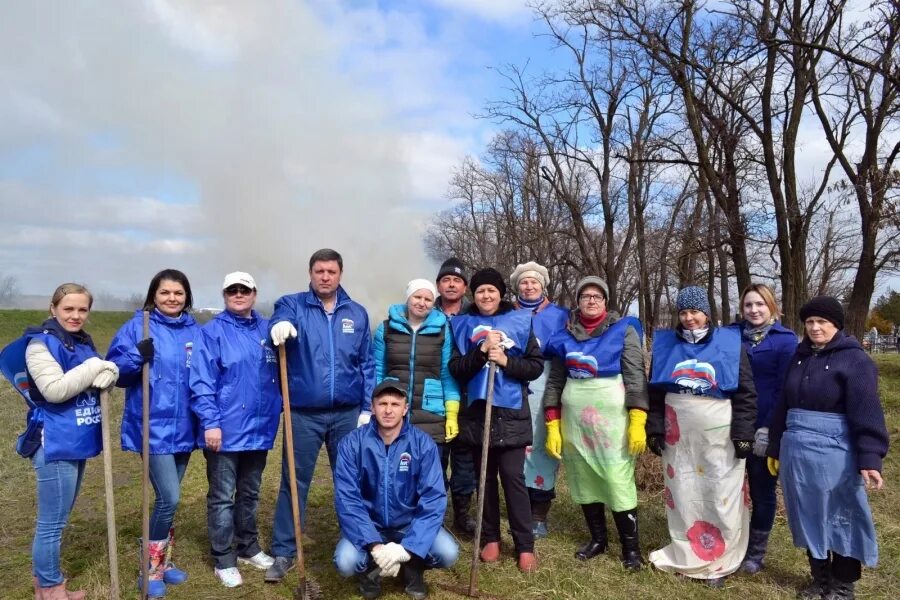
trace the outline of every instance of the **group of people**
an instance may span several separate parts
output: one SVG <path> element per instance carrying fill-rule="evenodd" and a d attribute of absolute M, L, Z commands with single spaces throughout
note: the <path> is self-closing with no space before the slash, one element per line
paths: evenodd
<path fill-rule="evenodd" d="M 518 568 L 527 574 L 539 568 L 534 538 L 546 536 L 559 466 L 563 464 L 573 502 L 582 506 L 589 538 L 574 554 L 585 561 L 608 551 L 607 505 L 618 533 L 623 568 L 636 571 L 644 565 L 639 539 L 635 460 L 646 448 L 661 457 L 670 544 L 648 554 L 654 567 L 721 587 L 726 577 L 740 569 L 751 574 L 763 569 L 780 480 L 794 544 L 807 550 L 813 582 L 799 593 L 804 598 L 851 598 L 862 567 L 877 564 L 877 544 L 866 489 L 882 487 L 882 461 L 889 447 L 875 366 L 855 339 L 843 333 L 844 312 L 835 298 L 815 297 L 802 307 L 803 341 L 779 322 L 780 312 L 772 289 L 757 283 L 741 293 L 742 321 L 726 327 L 715 327 L 706 290 L 687 286 L 676 297 L 678 320 L 673 329 L 655 331 L 648 365 L 640 321 L 609 309 L 609 286 L 598 276 L 586 276 L 575 285 L 575 307 L 569 310 L 549 301 L 549 270 L 534 261 L 518 265 L 508 279 L 491 267 L 469 274 L 460 260 L 446 260 L 435 281 L 414 278 L 372 336 L 368 314 L 340 285 L 344 262 L 337 252 L 323 248 L 309 258 L 310 290 L 281 297 L 268 321 L 253 310 L 258 290 L 251 274 L 228 273 L 222 286 L 225 309 L 201 328 L 191 316 L 192 292 L 186 275 L 168 268 L 152 278 L 143 308 L 116 333 L 104 361 L 84 328 L 93 300 L 88 290 L 74 283 L 61 285 L 51 298 L 50 317 L 4 349 L 0 364 L 29 403 L 28 424 L 16 447 L 35 466 L 38 519 L 32 552 L 35 599 L 81 600 L 85 593 L 67 590 L 59 559 L 61 536 L 79 488 L 86 460 L 101 452 L 98 393 L 115 385 L 127 389 L 121 431 L 123 450 L 142 452 L 142 371 L 150 368 L 150 480 L 155 493 L 148 544 L 149 597 L 160 597 L 188 576 L 171 562 L 181 483 L 193 449 L 201 448 L 206 459 L 208 536 L 217 578 L 227 587 L 242 585 L 238 563 L 265 570 L 265 581 L 279 582 L 294 565 L 296 553 L 288 461 L 283 460 L 269 555 L 260 546 L 256 515 L 262 474 L 282 416 L 277 350 L 284 347 L 297 489 L 302 519 L 318 453 L 325 444 L 334 480 L 335 511 L 341 532 L 333 560 L 342 576 L 356 576 L 362 597 L 377 598 L 383 577 L 401 576 L 409 597 L 426 598 L 424 570 L 454 565 L 459 543 L 443 526 L 449 493 L 456 532 L 470 535 L 476 527 L 469 512 L 480 468 L 486 467 L 480 560 L 501 561 L 501 486 Z M 144 328 L 144 310 L 149 312 L 149 335 Z"/>

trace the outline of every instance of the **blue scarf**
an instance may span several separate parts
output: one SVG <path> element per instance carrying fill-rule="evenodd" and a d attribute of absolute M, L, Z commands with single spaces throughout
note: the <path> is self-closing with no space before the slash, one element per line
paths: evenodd
<path fill-rule="evenodd" d="M 533 311 L 538 308 L 545 302 L 546 298 L 542 295 L 541 297 L 536 300 L 532 301 L 524 300 L 521 296 L 517 296 L 517 302 L 520 308 L 525 309 L 529 309 Z"/>

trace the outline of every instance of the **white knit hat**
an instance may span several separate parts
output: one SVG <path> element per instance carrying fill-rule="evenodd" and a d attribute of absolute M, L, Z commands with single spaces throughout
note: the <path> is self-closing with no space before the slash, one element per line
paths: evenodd
<path fill-rule="evenodd" d="M 550 281 L 548 270 L 543 266 L 533 261 L 517 265 L 510 277 L 511 287 L 518 292 L 518 284 L 521 279 L 526 277 L 530 277 L 535 279 L 541 283 L 542 287 L 546 290 Z"/>
<path fill-rule="evenodd" d="M 417 290 L 428 290 L 432 295 L 433 300 L 437 298 L 437 290 L 434 284 L 430 280 L 424 279 L 414 279 L 407 284 L 406 291 L 406 299 L 409 299 Z"/>

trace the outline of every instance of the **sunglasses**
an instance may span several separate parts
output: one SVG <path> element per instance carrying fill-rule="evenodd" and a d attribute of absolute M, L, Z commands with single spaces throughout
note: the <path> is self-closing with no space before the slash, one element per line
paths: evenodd
<path fill-rule="evenodd" d="M 249 295 L 254 291 L 244 286 L 230 286 L 223 291 L 227 295 L 232 296 L 240 294 L 243 295 Z"/>

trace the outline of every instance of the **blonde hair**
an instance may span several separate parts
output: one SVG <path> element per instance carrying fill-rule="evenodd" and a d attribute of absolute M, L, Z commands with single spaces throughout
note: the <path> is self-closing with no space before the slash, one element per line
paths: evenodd
<path fill-rule="evenodd" d="M 777 319 L 781 317 L 782 313 L 776 300 L 774 292 L 768 285 L 760 283 L 754 283 L 746 287 L 741 294 L 740 301 L 741 314 L 743 315 L 743 307 L 745 298 L 748 293 L 753 292 L 759 294 L 767 306 L 773 318 Z"/>
<path fill-rule="evenodd" d="M 64 283 L 57 287 L 51 298 L 50 307 L 56 307 L 67 294 L 83 294 L 87 296 L 89 301 L 89 309 L 92 307 L 93 299 L 92 295 L 87 288 L 82 285 L 74 283 Z"/>

